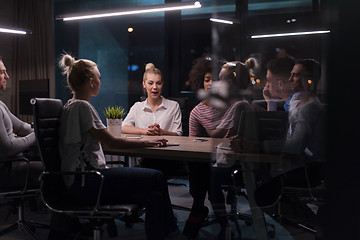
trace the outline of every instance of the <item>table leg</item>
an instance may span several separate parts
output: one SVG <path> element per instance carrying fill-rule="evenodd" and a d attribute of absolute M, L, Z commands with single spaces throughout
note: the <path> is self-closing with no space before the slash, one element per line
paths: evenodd
<path fill-rule="evenodd" d="M 254 192 L 256 188 L 256 179 L 254 171 L 254 164 L 247 162 L 243 162 L 242 165 L 242 170 L 244 182 L 246 189 L 248 197 L 251 212 L 253 219 L 253 226 L 255 231 L 256 239 L 267 240 L 269 239 L 267 231 L 266 223 L 264 217 L 263 211 L 261 209 L 256 203 L 254 197 Z"/>

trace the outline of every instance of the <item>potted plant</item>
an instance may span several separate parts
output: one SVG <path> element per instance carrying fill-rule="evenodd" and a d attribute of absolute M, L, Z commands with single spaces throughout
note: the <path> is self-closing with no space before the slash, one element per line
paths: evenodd
<path fill-rule="evenodd" d="M 121 135 L 122 119 L 123 117 L 126 113 L 125 109 L 123 107 L 115 105 L 116 106 L 109 106 L 104 109 L 104 115 L 106 116 L 107 128 L 108 130 L 113 136 L 120 137 Z"/>

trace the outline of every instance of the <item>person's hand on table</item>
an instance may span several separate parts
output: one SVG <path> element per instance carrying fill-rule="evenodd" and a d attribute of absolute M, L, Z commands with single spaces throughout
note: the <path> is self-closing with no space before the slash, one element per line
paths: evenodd
<path fill-rule="evenodd" d="M 147 133 L 145 134 L 150 135 L 160 135 L 160 128 L 159 124 L 155 123 L 153 124 L 147 127 L 149 128 L 145 129 L 147 130 Z"/>
<path fill-rule="evenodd" d="M 144 140 L 144 143 L 146 147 L 156 147 L 154 146 L 161 147 L 165 147 L 167 144 L 168 140 L 163 138 L 158 138 L 154 139 Z"/>

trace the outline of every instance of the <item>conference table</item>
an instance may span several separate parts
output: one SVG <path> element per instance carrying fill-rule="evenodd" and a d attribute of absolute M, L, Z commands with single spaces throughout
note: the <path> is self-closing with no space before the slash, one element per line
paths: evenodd
<path fill-rule="evenodd" d="M 208 163 L 212 165 L 215 161 L 217 152 L 219 151 L 230 156 L 241 164 L 241 169 L 243 174 L 244 182 L 248 197 L 251 213 L 253 220 L 253 225 L 257 239 L 269 239 L 269 238 L 263 212 L 257 205 L 254 198 L 254 191 L 256 187 L 256 180 L 254 172 L 254 168 L 256 168 L 256 163 L 278 163 L 281 159 L 280 155 L 276 154 L 241 153 L 236 153 L 228 149 L 230 140 L 222 138 L 190 137 L 184 136 L 160 136 L 162 137 L 168 140 L 168 146 L 164 147 L 154 147 L 123 149 L 116 149 L 103 145 L 104 154 L 111 155 L 142 157 L 161 159 L 188 161 L 194 161 Z M 123 134 L 122 137 L 132 140 L 137 139 L 147 140 L 146 139 L 158 138 L 159 136 L 143 136 L 137 135 Z"/>

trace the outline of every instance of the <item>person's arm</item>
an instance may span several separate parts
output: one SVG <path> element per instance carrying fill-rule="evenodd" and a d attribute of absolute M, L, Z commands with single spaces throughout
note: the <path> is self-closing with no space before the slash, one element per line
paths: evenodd
<path fill-rule="evenodd" d="M 113 136 L 105 129 L 96 129 L 92 127 L 90 130 L 90 132 L 93 136 L 104 144 L 110 147 L 111 148 L 120 148 L 118 149 L 130 148 L 145 147 L 160 146 L 158 147 L 166 146 L 167 140 L 163 138 L 159 138 L 148 140 L 130 139 L 122 138 L 118 138 Z"/>
<path fill-rule="evenodd" d="M 269 83 L 267 82 L 264 87 L 263 92 L 263 97 L 265 100 L 267 104 L 267 111 L 276 111 L 277 109 L 277 103 L 279 99 L 276 99 L 271 96 L 269 89 Z"/>
<path fill-rule="evenodd" d="M 314 123 L 319 115 L 319 109 L 311 103 L 300 109 L 300 110 L 297 116 L 295 127 L 294 124 L 290 125 L 291 130 L 288 134 L 283 151 L 285 153 L 297 155 L 303 154 L 307 144 L 311 135 L 314 131 L 311 127 L 316 124 Z"/>
<path fill-rule="evenodd" d="M 162 122 L 168 122 L 165 124 L 167 129 L 163 128 L 159 123 L 155 123 L 149 126 L 148 125 L 148 130 L 151 134 L 152 135 L 167 135 L 178 136 L 182 135 L 182 124 L 181 119 L 182 117 L 180 107 L 178 103 L 174 101 L 175 104 L 169 108 L 165 109 L 166 112 L 165 119 L 162 119 Z"/>
<path fill-rule="evenodd" d="M 191 111 L 189 119 L 189 136 L 191 137 L 200 136 L 201 134 L 201 128 L 202 126 L 198 118 L 198 113 L 195 106 L 195 108 Z"/>
<path fill-rule="evenodd" d="M 144 117 L 140 114 L 142 116 L 139 116 L 140 111 L 139 109 L 140 105 L 137 105 L 140 103 L 135 103 L 130 109 L 129 113 L 123 121 L 122 126 L 122 133 L 127 134 L 131 134 L 150 135 L 159 135 L 159 133 L 156 133 L 154 129 L 150 127 L 146 128 L 142 128 L 136 127 L 135 121 L 136 117 Z"/>
<path fill-rule="evenodd" d="M 12 132 L 7 132 L 7 129 L 5 125 L 6 123 L 10 124 L 11 118 L 9 114 L 10 113 L 6 111 L 4 112 L 0 110 L 0 119 L 2 120 L 0 123 L 0 151 L 2 155 L 2 157 L 6 157 L 4 158 L 15 156 L 26 150 L 34 144 L 36 140 L 34 132 L 32 131 L 28 134 L 26 136 L 18 137 L 15 138 L 12 134 L 14 133 Z"/>
<path fill-rule="evenodd" d="M 13 132 L 18 136 L 26 136 L 34 132 L 34 131 L 31 127 L 31 125 L 27 123 L 22 121 L 15 116 L 10 112 L 9 111 L 9 115 L 13 125 Z"/>
<path fill-rule="evenodd" d="M 172 129 L 167 129 L 169 130 L 161 129 L 164 131 L 160 132 L 160 135 L 172 135 L 177 136 L 177 135 L 181 136 L 183 134 L 182 125 L 182 115 L 179 103 L 178 102 L 174 102 L 176 103 L 173 110 L 174 110 L 172 114 L 173 123 L 172 124 Z"/>
<path fill-rule="evenodd" d="M 154 135 L 156 134 L 151 134 L 151 132 L 149 128 L 147 129 L 138 128 L 133 126 L 128 125 L 124 125 L 123 127 L 122 125 L 122 133 L 127 134 L 133 134 L 150 135 Z"/>

